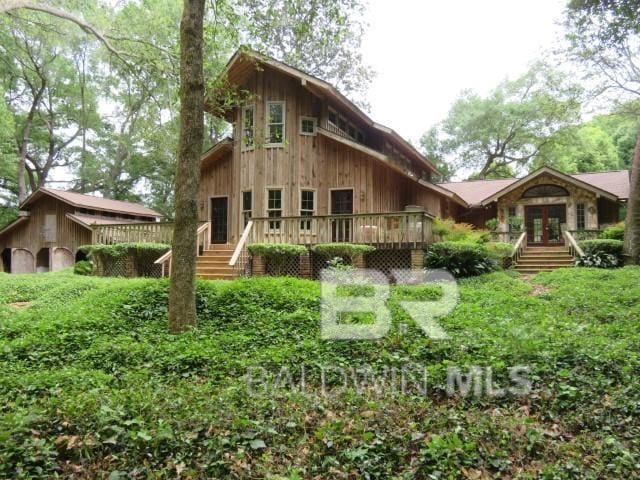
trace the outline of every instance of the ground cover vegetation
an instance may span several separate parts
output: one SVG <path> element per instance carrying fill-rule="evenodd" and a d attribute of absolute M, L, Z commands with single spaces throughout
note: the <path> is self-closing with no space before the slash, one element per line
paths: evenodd
<path fill-rule="evenodd" d="M 640 430 L 640 335 L 636 326 L 640 313 L 640 268 L 627 267 L 614 270 L 568 269 L 542 274 L 527 282 L 509 272 L 496 272 L 461 281 L 459 307 L 440 321 L 450 340 L 432 340 L 423 335 L 401 306 L 400 301 L 433 301 L 443 294 L 438 286 L 395 286 L 386 304 L 392 314 L 392 327 L 387 336 L 377 341 L 339 342 L 320 341 L 319 283 L 291 278 L 257 278 L 224 282 L 199 281 L 197 290 L 198 328 L 178 336 L 169 334 L 166 327 L 168 282 L 154 279 L 111 279 L 81 276 L 66 272 L 19 276 L 0 275 L 0 476 L 11 478 L 49 478 L 55 475 L 71 478 L 498 478 L 631 478 L 637 473 Z M 447 396 L 446 370 L 453 365 L 466 372 L 471 366 L 491 367 L 496 386 L 508 386 L 507 367 L 528 365 L 533 392 L 525 396 Z M 407 392 L 378 390 L 363 382 L 342 388 L 342 375 L 327 373 L 327 396 L 320 393 L 320 366 L 369 367 L 376 372 L 409 364 L 426 366 L 429 378 L 426 395 L 410 382 Z M 262 380 L 247 384 L 247 373 L 264 367 L 272 381 L 287 366 L 294 383 L 300 381 L 300 367 L 306 367 L 305 391 L 287 387 L 286 375 L 279 388 L 265 389 Z"/>

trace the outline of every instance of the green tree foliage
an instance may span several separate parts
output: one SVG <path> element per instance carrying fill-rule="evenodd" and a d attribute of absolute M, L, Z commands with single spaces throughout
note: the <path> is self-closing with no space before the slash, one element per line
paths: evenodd
<path fill-rule="evenodd" d="M 472 91 L 465 91 L 453 105 L 446 119 L 436 127 L 436 133 L 428 132 L 422 142 L 448 159 L 456 170 L 476 171 L 476 178 L 489 178 L 509 172 L 513 169 L 526 167 L 539 155 L 542 148 L 556 132 L 579 119 L 581 89 L 576 85 L 568 82 L 564 76 L 541 63 L 537 63 L 521 77 L 514 80 L 505 80 L 486 96 L 482 96 Z"/>
<path fill-rule="evenodd" d="M 372 69 L 364 64 L 360 48 L 365 25 L 362 17 L 364 9 L 363 0 L 245 0 L 241 9 L 246 19 L 246 34 L 249 45 L 286 63 L 302 69 L 311 74 L 331 82 L 344 93 L 349 94 L 361 105 L 365 106 L 365 94 L 373 75 Z"/>

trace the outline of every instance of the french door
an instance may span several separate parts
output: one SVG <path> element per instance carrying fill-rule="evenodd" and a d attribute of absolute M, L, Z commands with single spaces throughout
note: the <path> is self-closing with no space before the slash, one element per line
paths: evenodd
<path fill-rule="evenodd" d="M 564 240 L 561 229 L 561 225 L 566 223 L 566 205 L 537 205 L 535 206 L 525 206 L 525 220 L 527 236 L 527 245 L 540 246 L 545 246 L 564 245 Z"/>

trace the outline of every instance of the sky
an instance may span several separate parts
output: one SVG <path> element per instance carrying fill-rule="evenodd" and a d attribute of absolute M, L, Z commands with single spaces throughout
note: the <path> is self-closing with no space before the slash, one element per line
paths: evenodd
<path fill-rule="evenodd" d="M 507 77 L 514 78 L 526 71 L 527 65 L 553 47 L 561 32 L 560 22 L 565 0 L 538 0 L 534 2 L 522 0 L 369 0 L 369 8 L 365 15 L 369 25 L 362 42 L 364 60 L 378 73 L 368 92 L 372 119 L 395 130 L 402 136 L 414 142 L 429 128 L 446 117 L 449 108 L 462 89 L 469 88 L 484 94 Z"/>

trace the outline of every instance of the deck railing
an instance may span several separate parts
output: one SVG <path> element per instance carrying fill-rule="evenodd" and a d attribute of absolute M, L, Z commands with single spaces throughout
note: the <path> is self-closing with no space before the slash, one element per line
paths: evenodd
<path fill-rule="evenodd" d="M 104 225 L 92 225 L 92 243 L 109 245 L 121 243 L 163 243 L 170 244 L 172 239 L 174 224 L 171 222 L 148 222 L 144 223 L 128 223 Z"/>
<path fill-rule="evenodd" d="M 570 253 L 574 258 L 578 258 L 584 256 L 584 252 L 579 245 L 574 236 L 570 231 L 565 230 L 563 233 L 567 241 L 569 248 Z"/>
<path fill-rule="evenodd" d="M 516 263 L 522 254 L 525 248 L 526 232 L 522 232 L 516 241 L 514 245 L 511 257 L 512 261 L 512 265 Z"/>
<path fill-rule="evenodd" d="M 196 232 L 196 256 L 200 256 L 204 250 L 208 249 L 210 245 L 210 234 L 211 222 L 203 222 L 198 228 Z M 162 277 L 170 275 L 172 264 L 172 251 L 171 249 L 154 262 L 156 264 L 160 264 L 162 269 Z M 170 239 L 168 243 L 172 243 Z"/>
<path fill-rule="evenodd" d="M 254 218 L 250 236 L 250 243 L 288 243 L 306 245 L 341 242 L 368 244 L 375 245 L 379 248 L 416 248 L 432 242 L 432 217 L 422 211 L 405 211 L 403 212 L 309 216 Z"/>
<path fill-rule="evenodd" d="M 229 262 L 229 265 L 233 267 L 234 273 L 237 276 L 245 275 L 246 268 L 249 257 L 249 253 L 247 249 L 247 245 L 253 226 L 254 220 L 249 220 L 242 234 Z"/>

